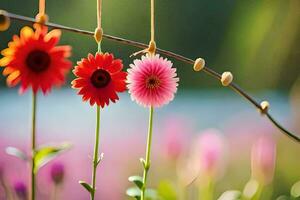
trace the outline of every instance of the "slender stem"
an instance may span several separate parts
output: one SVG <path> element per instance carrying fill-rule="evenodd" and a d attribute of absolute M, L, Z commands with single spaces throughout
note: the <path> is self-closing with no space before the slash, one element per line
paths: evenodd
<path fill-rule="evenodd" d="M 141 192 L 141 200 L 145 200 L 145 195 L 147 179 L 148 174 L 150 167 L 150 158 L 151 150 L 153 126 L 153 112 L 154 110 L 152 106 L 149 109 L 149 124 L 148 131 L 147 142 L 146 153 L 146 157 L 144 169 L 143 178 L 143 186 Z"/>
<path fill-rule="evenodd" d="M 200 200 L 202 199 L 209 200 L 213 200 L 213 196 L 214 186 L 213 180 L 209 177 L 207 177 L 207 181 L 204 183 L 200 183 L 199 188 L 199 198 Z"/>
<path fill-rule="evenodd" d="M 50 199 L 55 200 L 59 199 L 58 198 L 58 189 L 59 185 L 55 183 L 54 184 L 52 190 L 52 198 Z"/>
<path fill-rule="evenodd" d="M 102 51 L 101 44 L 101 40 L 98 44 L 98 52 L 101 53 Z"/>
<path fill-rule="evenodd" d="M 102 13 L 102 0 L 97 0 L 97 27 L 101 29 L 102 27 L 102 19 L 101 21 Z"/>
<path fill-rule="evenodd" d="M 148 48 L 148 45 L 146 44 L 130 40 L 114 36 L 105 34 L 103 34 L 103 37 L 109 40 L 117 42 L 122 44 L 144 49 Z M 233 81 L 229 86 L 230 88 L 243 97 L 261 111 L 263 110 L 259 103 L 252 97 L 236 84 Z M 79 29 L 65 26 L 53 23 L 46 23 L 43 25 L 53 28 L 57 28 L 63 30 L 72 32 L 85 35 L 94 36 L 94 32 Z M 161 54 L 168 56 L 185 63 L 193 65 L 194 64 L 194 60 L 167 50 L 157 48 L 156 51 Z M 295 134 L 290 132 L 281 125 L 276 121 L 274 119 L 268 112 L 266 114 L 271 123 L 281 131 L 281 132 L 297 142 L 300 142 L 300 137 Z M 25 22 L 36 23 L 36 20 L 32 18 L 19 15 L 12 13 L 8 13 L 8 15 L 11 19 Z M 203 71 L 218 80 L 221 80 L 221 75 L 212 69 L 207 67 L 204 67 Z"/>
<path fill-rule="evenodd" d="M 92 186 L 93 190 L 91 193 L 91 199 L 93 200 L 95 199 L 96 183 L 96 179 L 97 167 L 99 163 L 98 161 L 99 157 L 98 155 L 99 153 L 99 144 L 100 126 L 100 106 L 97 105 L 96 116 L 96 126 L 95 139 L 94 154 L 93 163 L 92 182 Z M 101 28 L 101 5 L 102 1 L 101 0 L 97 0 L 97 6 L 98 24 L 98 28 Z M 98 48 L 97 50 L 100 54 L 101 52 L 101 42 L 102 41 L 98 42 Z"/>
<path fill-rule="evenodd" d="M 178 200 L 184 200 L 188 199 L 186 191 L 187 188 L 186 185 L 183 184 L 180 177 L 179 176 L 175 176 L 176 180 L 176 188 L 178 192 Z M 176 168 L 175 166 L 174 168 Z"/>
<path fill-rule="evenodd" d="M 155 7 L 154 0 L 151 0 L 151 41 L 153 41 L 154 43 L 155 39 L 155 12 L 154 14 L 155 10 Z"/>
<path fill-rule="evenodd" d="M 39 14 L 44 15 L 45 13 L 45 0 L 39 0 Z"/>
<path fill-rule="evenodd" d="M 98 157 L 99 141 L 100 123 L 100 106 L 97 106 L 96 117 L 96 124 L 95 141 L 94 151 L 93 164 L 92 182 L 92 186 L 93 190 L 91 193 L 91 199 L 93 200 L 95 199 L 96 181 L 96 176 L 98 161 L 99 155 Z"/>
<path fill-rule="evenodd" d="M 102 18 L 101 20 L 102 14 L 102 0 L 97 0 L 97 28 L 102 29 Z M 102 41 L 100 41 L 97 43 L 98 47 L 97 51 L 100 53 L 102 52 L 102 48 L 101 47 Z"/>
<path fill-rule="evenodd" d="M 37 96 L 35 92 L 33 92 L 32 99 L 32 133 L 31 137 L 32 143 L 31 150 L 32 154 L 31 167 L 31 200 L 35 200 L 35 170 L 35 165 L 34 161 L 36 145 L 36 114 L 37 100 Z"/>
<path fill-rule="evenodd" d="M 253 200 L 260 200 L 263 192 L 263 186 L 260 184 L 256 194 L 255 195 L 252 199 Z"/>

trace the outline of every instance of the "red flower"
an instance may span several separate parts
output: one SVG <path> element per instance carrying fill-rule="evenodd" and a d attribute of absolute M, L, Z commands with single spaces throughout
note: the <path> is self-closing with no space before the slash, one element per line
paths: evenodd
<path fill-rule="evenodd" d="M 8 48 L 3 50 L 1 53 L 4 57 L 0 61 L 0 65 L 5 67 L 3 74 L 7 76 L 7 84 L 11 87 L 16 85 L 21 82 L 20 92 L 24 92 L 27 88 L 31 86 L 35 94 L 40 88 L 44 94 L 50 91 L 52 86 L 55 85 L 59 86 L 63 84 L 65 80 L 65 76 L 71 67 L 71 62 L 66 59 L 70 56 L 71 46 L 56 46 L 60 39 L 61 31 L 59 30 L 53 30 L 48 33 L 47 27 L 34 24 L 35 30 L 27 26 L 21 29 L 20 36 L 14 35 L 12 41 L 8 43 Z"/>
<path fill-rule="evenodd" d="M 127 73 L 122 71 L 123 67 L 122 61 L 119 59 L 114 59 L 113 54 L 105 53 L 96 53 L 96 55 L 89 54 L 87 58 L 82 59 L 77 65 L 73 71 L 73 72 L 78 78 L 72 81 L 72 87 L 79 90 L 78 94 L 83 96 L 83 101 L 90 101 L 91 106 L 95 104 L 95 103 L 103 108 L 105 105 L 109 105 L 110 100 L 115 103 L 119 98 L 116 92 L 124 92 L 126 89 L 126 85 L 125 81 L 126 79 Z"/>

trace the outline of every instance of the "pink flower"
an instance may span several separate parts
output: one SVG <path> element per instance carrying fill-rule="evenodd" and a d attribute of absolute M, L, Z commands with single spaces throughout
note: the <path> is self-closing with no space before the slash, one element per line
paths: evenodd
<path fill-rule="evenodd" d="M 224 168 L 225 144 L 224 140 L 221 134 L 218 130 L 212 129 L 208 129 L 202 132 L 202 133 L 196 141 L 196 143 L 194 149 L 195 151 L 194 156 L 196 156 L 195 160 L 200 169 L 200 173 L 203 175 L 207 175 L 211 177 L 214 177 L 221 174 L 223 172 Z"/>
<path fill-rule="evenodd" d="M 275 169 L 276 157 L 276 144 L 274 140 L 269 136 L 263 136 L 256 141 L 252 147 L 251 158 L 252 177 L 257 180 L 261 183 L 265 185 L 270 183 L 273 179 Z"/>
<path fill-rule="evenodd" d="M 136 59 L 133 64 L 130 65 L 130 69 L 128 69 L 128 73 L 127 80 L 129 92 L 131 95 L 131 99 L 141 105 L 147 107 L 151 106 L 155 107 L 159 107 L 165 104 L 167 104 L 174 99 L 174 94 L 176 93 L 178 84 L 179 78 L 177 78 L 176 69 L 172 67 L 173 63 L 165 59 L 164 59 L 158 55 L 152 56 L 146 55 L 148 56 L 142 56 L 141 60 Z"/>
<path fill-rule="evenodd" d="M 168 159 L 176 161 L 184 152 L 185 151 L 187 146 L 188 138 L 190 131 L 188 125 L 188 123 L 186 123 L 185 119 L 178 117 L 171 116 L 171 117 L 167 119 L 163 126 L 162 133 L 162 145 L 161 143 L 162 150 L 165 154 Z"/>
<path fill-rule="evenodd" d="M 14 184 L 14 190 L 17 197 L 21 200 L 26 200 L 28 195 L 28 192 L 26 184 L 23 182 L 19 181 L 15 183 Z"/>
<path fill-rule="evenodd" d="M 65 168 L 63 164 L 58 162 L 57 162 L 53 164 L 52 165 L 50 171 L 50 176 L 51 180 L 55 183 L 53 184 L 59 184 L 63 182 L 65 173 Z"/>

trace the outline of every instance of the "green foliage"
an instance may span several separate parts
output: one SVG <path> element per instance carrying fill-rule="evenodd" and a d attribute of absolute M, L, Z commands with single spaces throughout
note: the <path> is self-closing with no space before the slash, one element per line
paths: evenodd
<path fill-rule="evenodd" d="M 61 145 L 56 147 L 54 146 L 45 146 L 40 148 L 36 150 L 33 156 L 34 164 L 34 173 L 37 173 L 39 169 L 48 163 L 61 153 L 71 147 L 71 145 L 67 143 Z M 15 147 L 7 147 L 6 150 L 6 154 L 14 156 L 24 161 L 29 162 L 30 160 L 30 158 L 21 150 Z"/>
<path fill-rule="evenodd" d="M 175 189 L 173 185 L 170 181 L 161 181 L 158 186 L 158 191 L 157 189 L 158 194 L 162 200 L 176 200 L 177 198 L 177 194 Z"/>
<path fill-rule="evenodd" d="M 128 179 L 129 181 L 134 183 L 139 189 L 142 189 L 143 185 L 143 178 L 139 176 L 135 175 L 136 176 L 130 176 Z"/>
<path fill-rule="evenodd" d="M 104 157 L 104 153 L 101 153 L 97 161 L 97 167 L 103 159 Z"/>
<path fill-rule="evenodd" d="M 218 199 L 219 200 L 240 200 L 242 196 L 242 193 L 240 191 L 236 190 L 227 190 L 229 191 L 225 191 Z"/>
<path fill-rule="evenodd" d="M 145 167 L 146 169 L 146 164 L 144 159 L 142 158 L 140 158 L 140 162 L 142 163 L 144 169 Z"/>
<path fill-rule="evenodd" d="M 137 187 L 132 187 L 127 189 L 126 194 L 130 197 L 137 199 L 135 200 L 140 200 L 141 198 L 141 189 Z M 145 192 L 145 196 L 146 200 L 160 200 L 159 196 L 156 190 L 152 189 L 146 189 Z"/>
<path fill-rule="evenodd" d="M 70 148 L 71 146 L 71 145 L 66 143 L 66 144 L 61 145 L 56 147 L 52 146 L 45 146 L 38 149 L 36 151 L 34 154 L 34 172 L 37 173 L 39 169 L 55 158 L 57 156 L 64 151 Z"/>
<path fill-rule="evenodd" d="M 300 181 L 296 182 L 292 187 L 290 193 L 293 198 L 299 198 L 300 196 Z"/>
<path fill-rule="evenodd" d="M 15 147 L 7 147 L 6 149 L 6 153 L 9 155 L 14 156 L 22 160 L 27 161 L 29 160 L 28 156 L 21 150 Z"/>
<path fill-rule="evenodd" d="M 141 199 L 141 192 L 145 186 L 145 184 L 142 177 L 137 175 L 133 175 L 135 176 L 131 176 L 127 179 L 131 182 L 134 183 L 136 187 L 132 187 L 128 189 L 127 189 L 126 193 L 127 195 L 136 199 L 139 200 Z M 154 200 L 159 199 L 158 196 L 157 191 L 153 189 L 145 189 L 145 198 L 148 200 Z M 149 169 L 150 164 L 147 165 L 145 160 L 142 158 L 140 158 L 140 162 L 142 163 L 143 167 L 144 171 L 145 170 Z"/>
<path fill-rule="evenodd" d="M 247 182 L 244 188 L 243 193 L 243 198 L 246 199 L 252 200 L 259 199 L 260 194 L 261 190 L 261 188 L 259 182 L 253 179 L 251 179 L 251 180 Z"/>
<path fill-rule="evenodd" d="M 84 181 L 79 181 L 79 184 L 83 186 L 91 195 L 94 191 L 91 185 L 87 183 Z"/>
<path fill-rule="evenodd" d="M 132 187 L 132 188 L 127 189 L 126 194 L 131 197 L 136 198 L 134 199 L 140 200 L 141 193 L 140 189 L 136 187 Z"/>

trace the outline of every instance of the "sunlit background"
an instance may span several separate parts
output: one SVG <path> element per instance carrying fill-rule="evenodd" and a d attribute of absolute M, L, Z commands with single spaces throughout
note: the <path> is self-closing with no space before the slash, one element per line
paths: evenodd
<path fill-rule="evenodd" d="M 299 134 L 300 105 L 300 0 L 243 0 L 239 1 L 229 0 L 216 1 L 208 0 L 156 0 L 156 38 L 158 47 L 175 52 L 193 59 L 203 56 L 208 66 L 219 72 L 230 71 L 234 74 L 234 80 L 259 101 L 268 100 L 271 105 L 270 111 L 286 128 Z M 165 197 L 166 200 L 177 199 L 200 199 L 199 194 L 203 193 L 203 185 L 209 173 L 194 173 L 192 165 L 198 157 L 199 164 L 203 163 L 201 152 L 198 147 L 203 135 L 220 135 L 219 142 L 210 141 L 212 149 L 218 143 L 222 143 L 220 150 L 213 157 L 221 162 L 215 162 L 216 172 L 211 177 L 214 183 L 214 200 L 227 190 L 242 190 L 251 177 L 251 148 L 262 138 L 277 143 L 276 166 L 273 181 L 267 184 L 263 191 L 263 200 L 272 199 L 284 194 L 289 196 L 292 185 L 300 179 L 299 145 L 282 134 L 250 104 L 228 88 L 222 87 L 220 83 L 203 72 L 195 73 L 190 65 L 171 59 L 177 68 L 180 79 L 180 86 L 175 100 L 165 107 L 155 110 L 154 127 L 154 144 L 149 186 L 164 191 L 173 187 L 177 196 Z M 74 78 L 71 72 L 64 88 L 57 89 L 48 95 L 38 97 L 37 131 L 39 144 L 69 142 L 73 143 L 73 148 L 59 157 L 41 170 L 38 179 L 39 191 L 39 199 L 53 199 L 54 188 L 49 171 L 54 163 L 64 164 L 65 174 L 64 181 L 57 190 L 58 199 L 68 199 L 77 200 L 88 199 L 88 193 L 78 184 L 78 180 L 90 180 L 95 121 L 95 109 L 84 103 L 74 90 L 70 89 L 70 81 Z M 105 108 L 101 115 L 102 121 L 101 128 L 100 151 L 104 153 L 104 159 L 98 170 L 97 199 L 106 200 L 126 200 L 126 189 L 132 185 L 127 180 L 128 176 L 143 173 L 139 158 L 144 156 L 146 142 L 148 111 L 131 101 L 129 95 L 124 93 L 117 104 Z M 29 168 L 24 162 L 5 154 L 5 146 L 15 146 L 25 151 L 29 151 L 31 100 L 30 91 L 23 95 L 18 94 L 17 88 L 7 89 L 3 75 L 0 79 L 0 175 L 13 190 L 21 182 L 27 186 Z M 103 17 L 104 33 L 141 42 L 148 43 L 150 35 L 149 0 L 104 0 Z M 96 1 L 76 0 L 61 0 L 59 1 L 47 1 L 47 13 L 50 17 L 50 22 L 92 31 L 96 25 Z M 96 43 L 92 37 L 67 32 L 63 32 L 61 44 L 69 44 L 73 47 L 72 63 L 96 51 Z M 38 1 L 0 0 L 0 9 L 34 18 L 38 9 Z M 128 56 L 138 49 L 110 41 L 104 40 L 102 50 L 113 53 L 124 60 L 125 67 L 133 61 Z M 18 34 L 24 23 L 13 21 L 9 30 L 0 34 L 0 48 L 5 49 L 13 34 Z M 3 187 L 0 186 L 0 199 L 5 199 Z M 194 176 L 199 178 L 193 182 Z"/>

